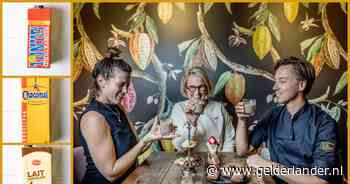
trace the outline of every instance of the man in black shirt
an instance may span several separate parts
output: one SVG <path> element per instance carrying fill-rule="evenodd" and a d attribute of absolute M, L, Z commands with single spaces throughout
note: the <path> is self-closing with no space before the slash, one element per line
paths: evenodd
<path fill-rule="evenodd" d="M 312 65 L 307 62 L 294 57 L 281 60 L 275 67 L 275 82 L 273 89 L 275 92 L 275 99 L 279 105 L 271 109 L 258 123 L 252 132 L 248 136 L 247 125 L 249 114 L 244 112 L 244 107 L 243 103 L 239 103 L 236 107 L 236 112 L 238 119 L 236 138 L 237 153 L 244 156 L 247 152 L 257 148 L 264 142 L 266 142 L 270 155 L 270 160 L 266 160 L 258 155 L 253 155 L 247 158 L 247 164 L 252 167 L 259 168 L 298 168 L 310 172 L 302 175 L 291 173 L 284 175 L 274 173 L 274 178 L 277 183 L 290 183 L 307 184 L 316 183 L 321 184 L 334 183 L 334 177 L 343 178 L 340 176 L 332 176 L 333 168 L 338 167 L 337 151 L 338 147 L 337 138 L 337 126 L 335 121 L 325 112 L 317 106 L 308 102 L 306 96 L 311 90 L 315 77 L 315 71 Z"/>

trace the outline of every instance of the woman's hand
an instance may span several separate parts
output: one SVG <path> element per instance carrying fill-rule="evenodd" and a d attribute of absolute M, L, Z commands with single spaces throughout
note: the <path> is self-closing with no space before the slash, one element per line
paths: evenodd
<path fill-rule="evenodd" d="M 192 114 L 195 106 L 196 100 L 192 99 L 189 99 L 186 104 L 185 107 L 185 112 L 189 114 Z"/>
<path fill-rule="evenodd" d="M 245 120 L 245 121 L 251 117 L 251 115 L 250 114 L 245 112 L 244 102 L 243 104 L 243 102 L 239 102 L 235 107 L 235 111 L 237 116 L 239 120 Z"/>
<path fill-rule="evenodd" d="M 196 99 L 190 98 L 187 103 L 185 108 L 186 118 L 191 122 L 193 126 L 195 126 L 197 125 L 197 121 L 200 115 L 204 110 L 205 107 L 207 103 L 208 97 L 206 96 L 204 96 L 200 98 L 202 99 Z"/>
<path fill-rule="evenodd" d="M 175 131 L 172 131 L 167 134 L 163 135 L 165 134 L 162 135 L 160 129 L 160 122 L 158 117 L 156 117 L 153 124 L 151 129 L 141 140 L 146 143 L 152 142 L 157 140 L 172 139 L 178 136 L 178 135 L 175 134 Z"/>

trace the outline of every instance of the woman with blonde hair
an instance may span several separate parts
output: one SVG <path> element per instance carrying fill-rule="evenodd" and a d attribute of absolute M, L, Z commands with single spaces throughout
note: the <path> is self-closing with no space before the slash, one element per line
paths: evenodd
<path fill-rule="evenodd" d="M 173 123 L 176 127 L 176 134 L 182 135 L 173 139 L 173 143 L 176 149 L 180 151 L 184 149 L 182 145 L 188 136 L 188 126 L 190 126 L 190 131 L 191 139 L 198 143 L 195 149 L 197 151 L 208 151 L 207 144 L 206 144 L 209 137 L 215 137 L 220 144 L 218 151 L 227 152 L 233 152 L 235 132 L 233 127 L 232 120 L 225 108 L 221 103 L 208 99 L 212 89 L 212 84 L 209 79 L 206 71 L 199 67 L 194 67 L 187 70 L 184 75 L 181 82 L 181 94 L 189 100 L 176 103 L 174 106 L 170 117 Z"/>

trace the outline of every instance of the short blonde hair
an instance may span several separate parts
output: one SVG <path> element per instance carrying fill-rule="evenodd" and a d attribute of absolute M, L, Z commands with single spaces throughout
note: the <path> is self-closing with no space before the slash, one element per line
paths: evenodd
<path fill-rule="evenodd" d="M 184 97 L 188 97 L 186 92 L 187 82 L 190 76 L 194 75 L 201 78 L 207 88 L 208 92 L 208 95 L 210 95 L 212 90 L 212 83 L 209 79 L 206 71 L 200 67 L 196 66 L 191 68 L 190 68 L 187 70 L 186 71 L 182 78 L 181 83 L 181 87 L 180 91 L 181 93 Z"/>

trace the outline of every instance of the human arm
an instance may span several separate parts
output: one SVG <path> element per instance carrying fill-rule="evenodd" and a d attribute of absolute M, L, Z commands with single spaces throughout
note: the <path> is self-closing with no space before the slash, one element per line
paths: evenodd
<path fill-rule="evenodd" d="M 236 140 L 236 148 L 237 154 L 242 156 L 245 155 L 250 152 L 256 148 L 258 148 L 263 141 L 266 141 L 267 137 L 267 123 L 270 121 L 271 117 L 271 111 L 268 111 L 270 112 L 264 114 L 262 119 L 259 121 L 250 134 L 248 132 L 248 122 L 251 115 L 248 114 L 244 112 L 244 104 L 240 101 L 235 107 L 237 118 Z"/>
<path fill-rule="evenodd" d="M 238 116 L 236 132 L 236 149 L 237 155 L 244 155 L 248 152 L 249 148 L 248 137 L 248 125 L 247 118 L 241 117 L 237 115 Z"/>
<path fill-rule="evenodd" d="M 323 180 L 330 181 L 332 177 L 338 177 L 342 178 L 343 177 L 341 172 L 336 172 L 340 175 L 331 176 L 335 174 L 332 170 L 336 170 L 341 171 L 338 156 L 338 152 L 339 148 L 338 143 L 338 129 L 336 121 L 331 117 L 327 114 L 324 113 L 324 116 L 318 116 L 321 122 L 317 130 L 317 134 L 315 144 L 315 148 L 312 154 L 313 163 L 311 166 L 312 168 L 323 169 L 328 169 L 329 172 L 323 174 L 318 172 L 317 176 Z"/>
<path fill-rule="evenodd" d="M 124 174 L 134 163 L 137 157 L 147 143 L 143 141 L 140 141 L 125 154 L 121 157 L 117 159 L 116 154 L 116 150 L 114 149 L 112 137 L 110 133 L 110 129 L 104 117 L 99 113 L 94 111 L 90 111 L 83 115 L 81 122 L 81 129 L 82 135 L 85 139 L 87 143 L 89 151 L 94 162 L 97 168 L 106 179 L 112 182 L 114 181 Z"/>

